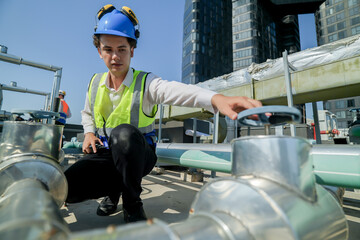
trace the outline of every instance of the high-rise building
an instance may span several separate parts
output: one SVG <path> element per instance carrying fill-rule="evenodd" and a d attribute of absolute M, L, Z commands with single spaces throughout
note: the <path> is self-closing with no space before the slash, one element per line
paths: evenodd
<path fill-rule="evenodd" d="M 326 0 L 315 13 L 316 25 L 317 39 L 318 45 L 329 43 L 348 37 L 360 34 L 360 0 Z M 360 97 L 354 97 L 350 98 L 346 98 L 342 99 L 330 100 L 324 102 L 324 109 L 328 110 L 337 116 L 338 124 L 338 128 L 347 128 L 352 122 L 356 114 L 348 111 L 352 109 L 360 107 Z"/>
<path fill-rule="evenodd" d="M 358 34 L 360 34 L 360 0 L 326 0 L 320 7 L 316 12 L 315 16 L 316 24 L 317 39 L 318 45 L 322 45 L 328 43 L 348 37 Z"/>
<path fill-rule="evenodd" d="M 232 55 L 231 6 L 231 0 L 185 0 L 184 26 L 182 72 L 182 82 L 193 84 L 207 80 L 217 76 L 232 72 Z"/>
<path fill-rule="evenodd" d="M 282 53 L 285 49 L 292 53 L 300 50 L 299 29 L 297 15 L 288 15 L 286 11 L 279 10 L 276 6 L 269 1 L 255 0 L 232 0 L 233 13 L 232 14 L 233 18 L 232 22 L 233 28 L 233 70 L 236 70 L 247 67 L 252 63 L 259 63 L 264 62 L 268 59 L 274 59 L 280 57 Z"/>
<path fill-rule="evenodd" d="M 259 63 L 264 62 L 268 59 L 274 59 L 282 56 L 282 52 L 286 49 L 290 53 L 296 52 L 300 50 L 298 18 L 296 14 L 305 13 L 314 13 L 315 11 L 324 0 L 295 0 L 289 1 L 269 0 L 185 0 L 183 51 L 182 76 L 182 82 L 193 84 L 204 81 L 249 66 L 252 62 Z"/>

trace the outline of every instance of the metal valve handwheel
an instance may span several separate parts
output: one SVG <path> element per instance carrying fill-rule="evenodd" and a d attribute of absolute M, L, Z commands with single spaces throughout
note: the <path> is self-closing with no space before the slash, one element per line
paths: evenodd
<path fill-rule="evenodd" d="M 54 117 L 58 117 L 60 116 L 59 113 L 50 111 L 31 110 L 24 110 L 16 109 L 11 111 L 12 114 L 17 115 L 29 114 L 32 118 L 37 119 L 50 119 Z"/>
<path fill-rule="evenodd" d="M 275 106 L 268 106 L 250 109 L 243 111 L 239 113 L 237 118 L 240 124 L 246 126 L 256 126 L 277 125 L 282 125 L 288 123 L 293 123 L 300 122 L 301 113 L 298 109 L 290 107 L 284 106 L 279 106 L 273 105 Z M 254 120 L 247 118 L 253 115 L 258 115 L 259 120 Z"/>

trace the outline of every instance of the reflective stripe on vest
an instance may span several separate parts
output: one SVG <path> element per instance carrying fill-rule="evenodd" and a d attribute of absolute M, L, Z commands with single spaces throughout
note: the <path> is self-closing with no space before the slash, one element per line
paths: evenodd
<path fill-rule="evenodd" d="M 147 74 L 146 72 L 138 71 L 134 71 L 133 81 L 129 88 L 125 86 L 122 98 L 118 106 L 110 113 L 104 112 L 103 104 L 111 104 L 110 98 L 107 94 L 108 90 L 104 84 L 108 73 L 98 74 L 94 75 L 90 83 L 88 92 L 90 104 L 97 131 L 100 135 L 106 135 L 103 131 L 104 119 L 106 123 L 105 128 L 108 137 L 112 129 L 117 126 L 124 123 L 130 124 L 138 128 L 143 133 L 151 132 L 154 128 L 155 115 L 157 111 L 157 106 L 155 106 L 152 112 L 152 116 L 148 116 L 142 112 L 143 95 L 145 86 L 145 82 Z"/>

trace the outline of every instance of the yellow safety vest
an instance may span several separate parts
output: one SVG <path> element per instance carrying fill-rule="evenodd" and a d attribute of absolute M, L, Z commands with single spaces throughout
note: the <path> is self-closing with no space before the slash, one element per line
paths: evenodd
<path fill-rule="evenodd" d="M 137 71 L 133 69 L 133 81 L 129 88 L 125 86 L 122 98 L 118 106 L 111 112 L 107 112 L 107 108 L 104 106 L 112 105 L 109 95 L 109 89 L 103 84 L 107 78 L 107 73 L 94 74 L 89 85 L 88 93 L 90 106 L 93 116 L 95 122 L 96 130 L 100 136 L 105 136 L 104 128 L 108 137 L 112 129 L 121 124 L 130 124 L 138 128 L 143 133 L 151 132 L 154 128 L 154 122 L 157 109 L 157 105 L 153 108 L 151 116 L 147 116 L 142 109 L 145 84 L 148 73 L 141 71 Z"/>

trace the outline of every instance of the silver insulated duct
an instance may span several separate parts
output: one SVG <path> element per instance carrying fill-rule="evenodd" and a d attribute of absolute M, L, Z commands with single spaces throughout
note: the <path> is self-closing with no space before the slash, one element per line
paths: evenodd
<path fill-rule="evenodd" d="M 63 127 L 61 126 L 30 122 L 5 122 L 3 128 L 0 145 L 0 239 L 67 239 L 69 234 L 68 228 L 60 213 L 59 208 L 63 203 L 66 198 L 67 192 L 67 184 L 66 179 L 58 163 L 59 153 Z"/>
<path fill-rule="evenodd" d="M 197 195 L 192 205 L 189 218 L 181 223 L 170 225 L 156 219 L 123 227 L 90 231 L 74 234 L 71 239 L 135 239 L 175 239 L 179 240 L 202 239 L 236 239 L 253 240 L 276 239 L 296 240 L 333 239 L 348 239 L 348 228 L 346 219 L 342 209 L 337 200 L 326 190 L 315 182 L 311 158 L 309 158 L 310 144 L 304 139 L 293 137 L 261 136 L 259 137 L 244 137 L 232 141 L 232 177 L 216 179 L 205 185 Z"/>
<path fill-rule="evenodd" d="M 232 154 L 232 177 L 216 179 L 204 186 L 196 196 L 191 208 L 189 217 L 186 221 L 169 226 L 158 220 L 150 221 L 108 231 L 100 230 L 73 235 L 73 239 L 175 239 L 188 240 L 192 239 L 267 240 L 279 239 L 294 240 L 334 239 L 342 240 L 348 238 L 348 226 L 343 210 L 335 198 L 326 190 L 315 182 L 312 160 L 309 156 L 311 146 L 305 139 L 293 137 L 277 136 L 259 136 L 257 137 L 245 137 L 236 139 L 231 142 Z M 247 126 L 264 126 L 268 129 L 271 124 L 281 124 L 298 121 L 301 115 L 298 110 L 282 106 L 273 106 L 246 110 L 238 115 L 238 121 Z M 259 120 L 251 120 L 246 117 L 257 114 Z"/>
<path fill-rule="evenodd" d="M 312 159 L 309 155 L 311 145 L 304 139 L 295 137 L 275 136 L 244 137 L 233 140 L 231 144 L 232 177 L 216 179 L 205 185 L 196 196 L 191 208 L 189 217 L 185 222 L 169 225 L 159 220 L 154 219 L 117 228 L 112 226 L 108 228 L 70 234 L 58 208 L 66 198 L 67 186 L 65 177 L 56 162 L 59 156 L 59 146 L 62 128 L 58 126 L 35 123 L 13 122 L 6 122 L 0 144 L 0 239 L 116 239 L 136 240 L 141 239 L 152 239 L 191 240 L 196 239 L 263 240 L 267 239 L 308 240 L 321 239 L 342 240 L 348 238 L 348 226 L 343 210 L 334 196 L 315 182 Z"/>
<path fill-rule="evenodd" d="M 304 139 L 294 137 L 262 136 L 260 137 L 246 137 L 238 139 L 232 142 L 233 157 L 232 178 L 214 180 L 200 192 L 192 206 L 194 215 L 204 212 L 219 213 L 226 213 L 237 219 L 246 229 L 249 237 L 244 239 L 348 239 L 348 228 L 346 219 L 341 207 L 335 198 L 321 186 L 315 183 L 315 177 L 312 170 L 312 161 L 308 158 L 311 145 Z M 238 240 L 237 233 L 234 228 L 231 235 Z M 222 224 L 228 225 L 227 221 Z"/>

